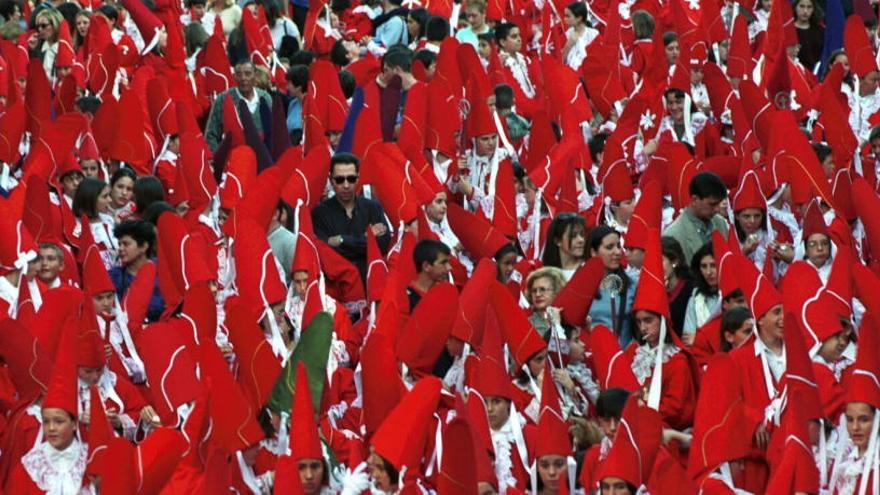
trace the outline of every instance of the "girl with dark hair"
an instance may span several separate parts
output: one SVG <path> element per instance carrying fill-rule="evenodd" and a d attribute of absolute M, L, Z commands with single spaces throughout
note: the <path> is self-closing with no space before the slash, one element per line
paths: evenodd
<path fill-rule="evenodd" d="M 164 201 L 165 197 L 164 187 L 159 179 L 154 176 L 144 176 L 137 179 L 134 184 L 133 191 L 135 206 L 135 214 L 142 218 L 146 210 L 152 203 L 159 201 Z"/>
<path fill-rule="evenodd" d="M 622 250 L 620 246 L 620 234 L 610 227 L 602 225 L 595 228 L 590 232 L 588 243 L 591 256 L 601 256 L 605 270 L 605 276 L 590 307 L 589 316 L 593 324 L 602 324 L 608 327 L 617 337 L 622 348 L 629 344 L 633 339 L 631 323 L 631 310 L 635 295 L 635 290 L 638 280 L 632 278 L 626 273 L 621 264 Z"/>
<path fill-rule="evenodd" d="M 588 12 L 585 3 L 579 2 L 574 2 L 565 7 L 565 23 L 568 28 L 566 32 L 566 43 L 563 49 L 563 57 L 565 64 L 577 72 L 587 55 L 588 46 L 598 37 L 599 32 L 591 27 L 588 20 Z"/>
<path fill-rule="evenodd" d="M 85 178 L 78 187 L 73 199 L 72 210 L 78 221 L 84 217 L 88 219 L 92 236 L 99 250 L 103 261 L 108 270 L 116 264 L 116 253 L 118 246 L 113 231 L 115 223 L 110 210 L 111 201 L 110 187 L 103 181 L 93 178 Z M 81 228 L 86 228 L 86 225 L 80 225 Z"/>
<path fill-rule="evenodd" d="M 800 49 L 797 56 L 798 60 L 808 72 L 816 73 L 817 66 L 821 60 L 824 42 L 825 27 L 822 22 L 824 14 L 814 0 L 798 0 L 793 6 L 795 16 L 794 23 L 797 33 Z"/>
<path fill-rule="evenodd" d="M 679 243 L 673 237 L 661 237 L 662 256 L 666 288 L 670 306 L 670 311 L 672 318 L 671 325 L 677 335 L 681 336 L 685 317 L 685 312 L 690 300 L 693 289 L 693 284 L 690 279 L 689 266 L 685 258 Z"/>
<path fill-rule="evenodd" d="M 112 175 L 110 182 L 110 194 L 111 198 L 110 211 L 116 222 L 126 219 L 134 213 L 135 205 L 133 201 L 133 189 L 137 176 L 131 169 L 125 168 L 121 168 Z"/>
<path fill-rule="evenodd" d="M 692 279 L 694 287 L 686 308 L 682 333 L 682 339 L 688 344 L 692 343 L 697 329 L 703 325 L 720 312 L 721 300 L 718 284 L 718 273 L 713 251 L 713 246 L 711 242 L 706 244 L 697 251 L 693 257 L 690 266 Z"/>
<path fill-rule="evenodd" d="M 418 50 L 421 41 L 426 37 L 426 27 L 430 15 L 426 9 L 422 8 L 409 11 L 409 12 L 406 18 L 406 25 L 410 40 L 409 47 L 414 51 Z"/>
<path fill-rule="evenodd" d="M 583 263 L 586 258 L 585 253 L 585 222 L 582 216 L 572 213 L 560 213 L 550 224 L 547 234 L 547 241 L 542 257 L 543 265 L 560 268 L 566 281 L 570 279 L 574 273 Z"/>

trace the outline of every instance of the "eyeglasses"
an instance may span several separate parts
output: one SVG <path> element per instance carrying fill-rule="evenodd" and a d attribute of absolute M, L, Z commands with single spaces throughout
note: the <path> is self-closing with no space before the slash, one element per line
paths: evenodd
<path fill-rule="evenodd" d="M 39 23 L 35 25 L 38 29 L 42 29 L 47 28 L 51 26 L 51 24 L 47 23 Z"/>
<path fill-rule="evenodd" d="M 815 248 L 819 247 L 828 248 L 830 245 L 830 241 L 826 240 L 822 240 L 824 241 L 808 241 L 807 243 L 807 247 L 810 248 Z"/>
<path fill-rule="evenodd" d="M 529 290 L 533 294 L 539 294 L 550 293 L 552 289 L 545 287 L 534 287 Z"/>
<path fill-rule="evenodd" d="M 349 175 L 347 176 L 333 176 L 333 180 L 335 184 L 340 185 L 347 181 L 348 183 L 353 184 L 357 183 L 358 179 L 358 175 Z"/>

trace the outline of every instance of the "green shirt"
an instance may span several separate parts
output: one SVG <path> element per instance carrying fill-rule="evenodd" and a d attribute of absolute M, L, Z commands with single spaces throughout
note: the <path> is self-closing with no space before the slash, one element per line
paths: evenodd
<path fill-rule="evenodd" d="M 663 233 L 663 235 L 675 238 L 681 246 L 685 257 L 684 261 L 689 264 L 692 260 L 694 254 L 705 244 L 711 241 L 712 231 L 719 230 L 726 238 L 728 233 L 728 224 L 722 216 L 715 214 L 708 222 L 700 219 L 693 215 L 689 208 L 685 208 L 672 224 Z"/>

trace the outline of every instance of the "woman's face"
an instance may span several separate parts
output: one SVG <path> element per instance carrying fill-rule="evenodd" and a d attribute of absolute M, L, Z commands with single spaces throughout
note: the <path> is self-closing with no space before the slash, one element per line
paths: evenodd
<path fill-rule="evenodd" d="M 324 471 L 324 464 L 322 460 L 316 459 L 301 459 L 298 463 L 299 475 L 304 495 L 318 495 L 321 491 L 321 487 Z"/>
<path fill-rule="evenodd" d="M 569 350 L 569 358 L 571 362 L 582 362 L 585 357 L 585 344 L 580 339 L 580 335 L 581 333 L 579 329 L 576 329 L 571 332 L 569 339 L 570 352 Z"/>
<path fill-rule="evenodd" d="M 407 26 L 409 34 L 411 39 L 418 39 L 420 32 L 420 25 L 413 17 L 409 16 L 407 18 Z"/>
<path fill-rule="evenodd" d="M 540 376 L 543 372 L 545 368 L 545 363 L 547 356 L 547 349 L 543 349 L 537 353 L 530 358 L 528 362 L 529 370 L 532 376 L 536 378 Z"/>
<path fill-rule="evenodd" d="M 111 194 L 109 186 L 105 186 L 101 191 L 97 199 L 96 204 L 96 209 L 97 213 L 109 213 L 109 209 L 111 204 Z"/>
<path fill-rule="evenodd" d="M 740 226 L 746 235 L 750 235 L 756 233 L 761 228 L 763 220 L 763 210 L 756 208 L 746 208 L 736 213 L 736 217 Z"/>
<path fill-rule="evenodd" d="M 76 25 L 77 33 L 82 37 L 86 37 L 90 24 L 90 18 L 84 15 L 80 15 L 76 17 Z"/>
<path fill-rule="evenodd" d="M 840 361 L 843 353 L 849 344 L 851 336 L 850 334 L 851 330 L 848 328 L 835 334 L 823 342 L 818 351 L 818 354 L 829 363 L 834 363 Z"/>
<path fill-rule="evenodd" d="M 847 431 L 853 443 L 862 453 L 867 447 L 875 415 L 873 407 L 866 403 L 860 402 L 851 402 L 846 405 L 845 414 Z"/>
<path fill-rule="evenodd" d="M 628 200 L 624 200 L 618 203 L 613 209 L 613 213 L 616 221 L 622 225 L 628 225 L 632 216 L 634 210 L 635 204 L 634 200 L 630 199 Z"/>
<path fill-rule="evenodd" d="M 799 0 L 796 6 L 796 15 L 799 21 L 804 22 L 808 22 L 813 13 L 814 8 L 813 4 L 811 0 Z"/>
<path fill-rule="evenodd" d="M 680 53 L 680 46 L 678 40 L 671 42 L 665 46 L 665 52 L 667 59 L 668 65 L 675 65 L 679 59 Z"/>
<path fill-rule="evenodd" d="M 597 250 L 591 250 L 591 256 L 600 256 L 603 262 L 604 267 L 608 270 L 615 270 L 620 268 L 621 255 L 620 240 L 619 234 L 615 232 L 607 234 L 601 240 Z"/>
<path fill-rule="evenodd" d="M 699 267 L 701 275 L 708 285 L 713 288 L 717 288 L 718 284 L 718 280 L 717 267 L 713 255 L 706 255 L 701 258 Z"/>
<path fill-rule="evenodd" d="M 115 182 L 112 187 L 111 192 L 112 205 L 116 208 L 120 208 L 132 201 L 134 181 L 128 177 L 122 177 Z"/>
<path fill-rule="evenodd" d="M 35 24 L 38 31 L 38 34 L 41 40 L 53 42 L 57 39 L 57 30 L 49 20 L 46 16 L 38 16 Z"/>
<path fill-rule="evenodd" d="M 514 270 L 516 261 L 516 253 L 511 252 L 504 255 L 498 262 L 499 271 L 501 276 L 501 282 L 506 284 Z"/>
<path fill-rule="evenodd" d="M 730 344 L 732 349 L 735 349 L 740 347 L 747 341 L 754 331 L 754 319 L 747 319 L 740 327 L 731 332 L 725 332 L 724 335 L 725 340 Z"/>
<path fill-rule="evenodd" d="M 391 479 L 389 474 L 384 465 L 384 460 L 377 454 L 374 452 L 370 454 L 367 462 L 371 477 L 376 488 L 388 492 L 392 492 L 395 488 L 391 483 Z"/>
<path fill-rule="evenodd" d="M 564 20 L 567 27 L 576 27 L 580 25 L 581 19 L 577 17 L 567 8 L 565 8 L 564 13 Z"/>
<path fill-rule="evenodd" d="M 656 347 L 659 341 L 660 335 L 660 317 L 656 314 L 650 311 L 640 310 L 635 312 L 634 317 L 635 324 L 644 341 L 652 347 Z"/>
<path fill-rule="evenodd" d="M 490 428 L 496 431 L 501 429 L 507 422 L 509 418 L 510 412 L 511 401 L 505 398 L 493 396 L 489 396 L 485 401 L 487 414 Z"/>
<path fill-rule="evenodd" d="M 76 430 L 76 423 L 69 413 L 59 408 L 44 408 L 42 411 L 42 424 L 44 436 L 46 440 L 51 446 L 57 450 L 63 450 L 70 446 L 73 441 Z"/>
<path fill-rule="evenodd" d="M 533 280 L 529 289 L 533 310 L 538 311 L 543 311 L 551 304 L 557 294 L 552 280 L 548 277 L 540 277 Z"/>
<path fill-rule="evenodd" d="M 831 241 L 825 234 L 812 234 L 807 238 L 806 245 L 806 257 L 815 267 L 820 268 L 827 262 L 831 254 Z"/>
<path fill-rule="evenodd" d="M 667 284 L 667 287 L 671 283 L 677 281 L 677 277 L 675 271 L 676 267 L 676 263 L 668 258 L 664 255 L 662 258 L 662 263 L 664 271 L 664 280 Z"/>
<path fill-rule="evenodd" d="M 538 473 L 545 488 L 545 493 L 558 493 L 560 482 L 564 482 L 566 478 L 561 475 L 566 471 L 567 465 L 566 458 L 559 455 L 546 455 L 539 458 L 537 462 Z"/>
<path fill-rule="evenodd" d="M 626 481 L 620 478 L 614 477 L 606 477 L 600 481 L 600 495 L 633 495 Z"/>

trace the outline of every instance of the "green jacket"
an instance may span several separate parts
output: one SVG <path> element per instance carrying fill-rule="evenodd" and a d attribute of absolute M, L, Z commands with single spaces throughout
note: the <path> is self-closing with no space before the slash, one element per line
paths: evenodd
<path fill-rule="evenodd" d="M 225 98 L 231 96 L 236 107 L 242 98 L 237 88 L 232 88 L 224 92 L 219 94 L 212 105 L 205 130 L 205 137 L 208 145 L 212 152 L 216 150 L 223 138 L 224 133 L 223 122 L 223 107 Z M 271 95 L 263 90 L 256 88 L 254 90 L 262 103 L 265 103 L 267 109 L 271 111 L 273 103 Z M 260 106 L 258 105 L 256 112 L 252 113 L 252 118 L 258 132 L 262 132 L 263 128 L 262 124 L 264 120 L 260 113 Z M 265 117 L 271 118 L 271 115 Z"/>
<path fill-rule="evenodd" d="M 666 230 L 663 235 L 675 238 L 681 246 L 685 257 L 684 261 L 689 264 L 694 254 L 706 243 L 711 241 L 712 231 L 719 230 L 726 238 L 728 234 L 728 224 L 724 218 L 717 214 L 712 217 L 708 223 L 695 217 L 688 208 L 684 208 L 679 216 Z"/>

